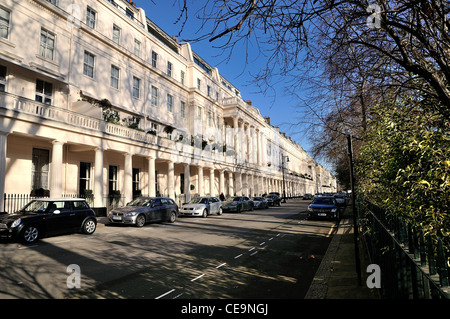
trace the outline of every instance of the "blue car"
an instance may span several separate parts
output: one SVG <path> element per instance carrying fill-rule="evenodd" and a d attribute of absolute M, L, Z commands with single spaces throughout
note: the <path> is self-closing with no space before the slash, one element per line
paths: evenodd
<path fill-rule="evenodd" d="M 318 197 L 315 197 L 308 207 L 308 219 L 317 218 L 321 218 L 334 219 L 338 220 L 340 217 L 340 210 L 335 198 L 331 196 L 322 196 Z"/>

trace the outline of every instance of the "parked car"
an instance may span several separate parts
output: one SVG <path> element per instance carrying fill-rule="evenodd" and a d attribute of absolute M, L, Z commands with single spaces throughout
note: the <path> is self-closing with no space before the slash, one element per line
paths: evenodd
<path fill-rule="evenodd" d="M 338 206 L 341 207 L 345 207 L 346 205 L 346 198 L 344 194 L 335 194 L 334 197 L 336 200 Z"/>
<path fill-rule="evenodd" d="M 272 194 L 267 196 L 266 195 L 266 199 L 270 207 L 271 206 L 281 206 L 281 197 L 277 195 Z"/>
<path fill-rule="evenodd" d="M 269 205 L 267 201 L 264 197 L 254 197 L 253 199 L 254 205 L 254 209 L 265 209 L 269 208 Z"/>
<path fill-rule="evenodd" d="M 79 231 L 89 235 L 95 233 L 97 222 L 94 211 L 91 209 L 85 199 L 79 198 L 70 198 L 54 199 L 46 198 L 32 200 L 20 210 L 12 214 L 4 214 L 0 215 L 0 238 L 6 238 L 15 240 L 19 240 L 25 243 L 32 243 L 41 238 L 50 236 Z"/>
<path fill-rule="evenodd" d="M 231 211 L 235 211 L 239 213 L 246 210 L 253 210 L 254 208 L 254 204 L 252 200 L 249 197 L 245 196 L 237 196 L 233 198 L 232 198 L 224 203 L 223 207 L 223 211 L 226 212 Z"/>
<path fill-rule="evenodd" d="M 308 207 L 308 218 L 321 218 L 340 219 L 340 211 L 335 198 L 331 196 L 321 196 L 319 197 L 315 197 L 314 199 Z"/>
<path fill-rule="evenodd" d="M 180 215 L 191 216 L 199 216 L 206 217 L 211 214 L 215 213 L 218 215 L 222 215 L 223 211 L 222 206 L 222 202 L 219 198 L 215 197 L 208 197 L 198 197 L 191 199 L 187 204 L 183 204 L 180 210 Z"/>
<path fill-rule="evenodd" d="M 143 227 L 146 223 L 156 221 L 166 221 L 171 223 L 175 222 L 179 214 L 178 206 L 171 198 L 163 197 L 138 197 L 123 207 L 121 207 L 111 210 L 108 214 L 109 221 L 112 223 L 132 224 L 138 227 Z"/>
<path fill-rule="evenodd" d="M 276 196 L 281 197 L 281 194 L 278 192 L 270 192 L 269 195 L 278 195 Z"/>
<path fill-rule="evenodd" d="M 307 193 L 303 195 L 302 199 L 305 200 L 309 200 L 313 199 L 313 195 L 309 193 Z"/>

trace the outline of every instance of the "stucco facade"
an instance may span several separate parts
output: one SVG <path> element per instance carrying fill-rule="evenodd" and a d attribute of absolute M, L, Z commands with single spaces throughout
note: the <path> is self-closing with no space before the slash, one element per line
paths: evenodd
<path fill-rule="evenodd" d="M 189 43 L 181 43 L 166 34 L 147 18 L 144 11 L 123 0 L 54 1 L 38 0 L 23 1 L 3 0 L 0 6 L 0 209 L 4 209 L 4 194 L 31 194 L 42 188 L 53 197 L 93 194 L 93 207 L 107 207 L 110 195 L 117 194 L 124 204 L 138 194 L 154 196 L 158 194 L 170 196 L 181 203 L 196 194 L 254 195 L 277 191 L 282 193 L 283 169 L 287 196 L 335 190 L 335 179 L 314 161 L 301 147 L 263 117 L 255 106 L 241 98 L 239 90 L 193 51 Z"/>

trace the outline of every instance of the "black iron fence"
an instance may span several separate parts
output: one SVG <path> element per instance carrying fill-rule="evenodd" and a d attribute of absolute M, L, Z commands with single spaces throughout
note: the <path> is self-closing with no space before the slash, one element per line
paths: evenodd
<path fill-rule="evenodd" d="M 450 299 L 449 275 L 450 271 L 448 262 L 449 258 L 443 247 L 442 240 L 438 238 L 434 238 L 429 234 L 425 234 L 421 227 L 408 222 L 403 219 L 388 213 L 383 209 L 368 202 L 363 202 L 359 209 L 360 221 L 365 240 L 372 263 L 379 265 L 381 270 L 381 287 L 380 291 L 382 298 L 423 299 Z"/>

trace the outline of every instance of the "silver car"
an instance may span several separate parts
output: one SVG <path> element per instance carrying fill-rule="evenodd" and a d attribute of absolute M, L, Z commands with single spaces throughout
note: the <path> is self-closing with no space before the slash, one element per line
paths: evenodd
<path fill-rule="evenodd" d="M 116 208 L 108 213 L 108 218 L 111 223 L 133 224 L 141 228 L 145 223 L 155 221 L 166 221 L 170 223 L 175 222 L 179 212 L 178 206 L 172 199 L 165 197 L 138 197 L 123 207 Z"/>
<path fill-rule="evenodd" d="M 180 211 L 180 215 L 191 216 L 198 216 L 207 217 L 208 215 L 216 213 L 218 215 L 222 215 L 223 210 L 222 209 L 222 203 L 220 199 L 216 197 L 210 197 L 205 196 L 201 197 L 196 197 L 192 199 L 187 203 L 182 205 Z"/>

